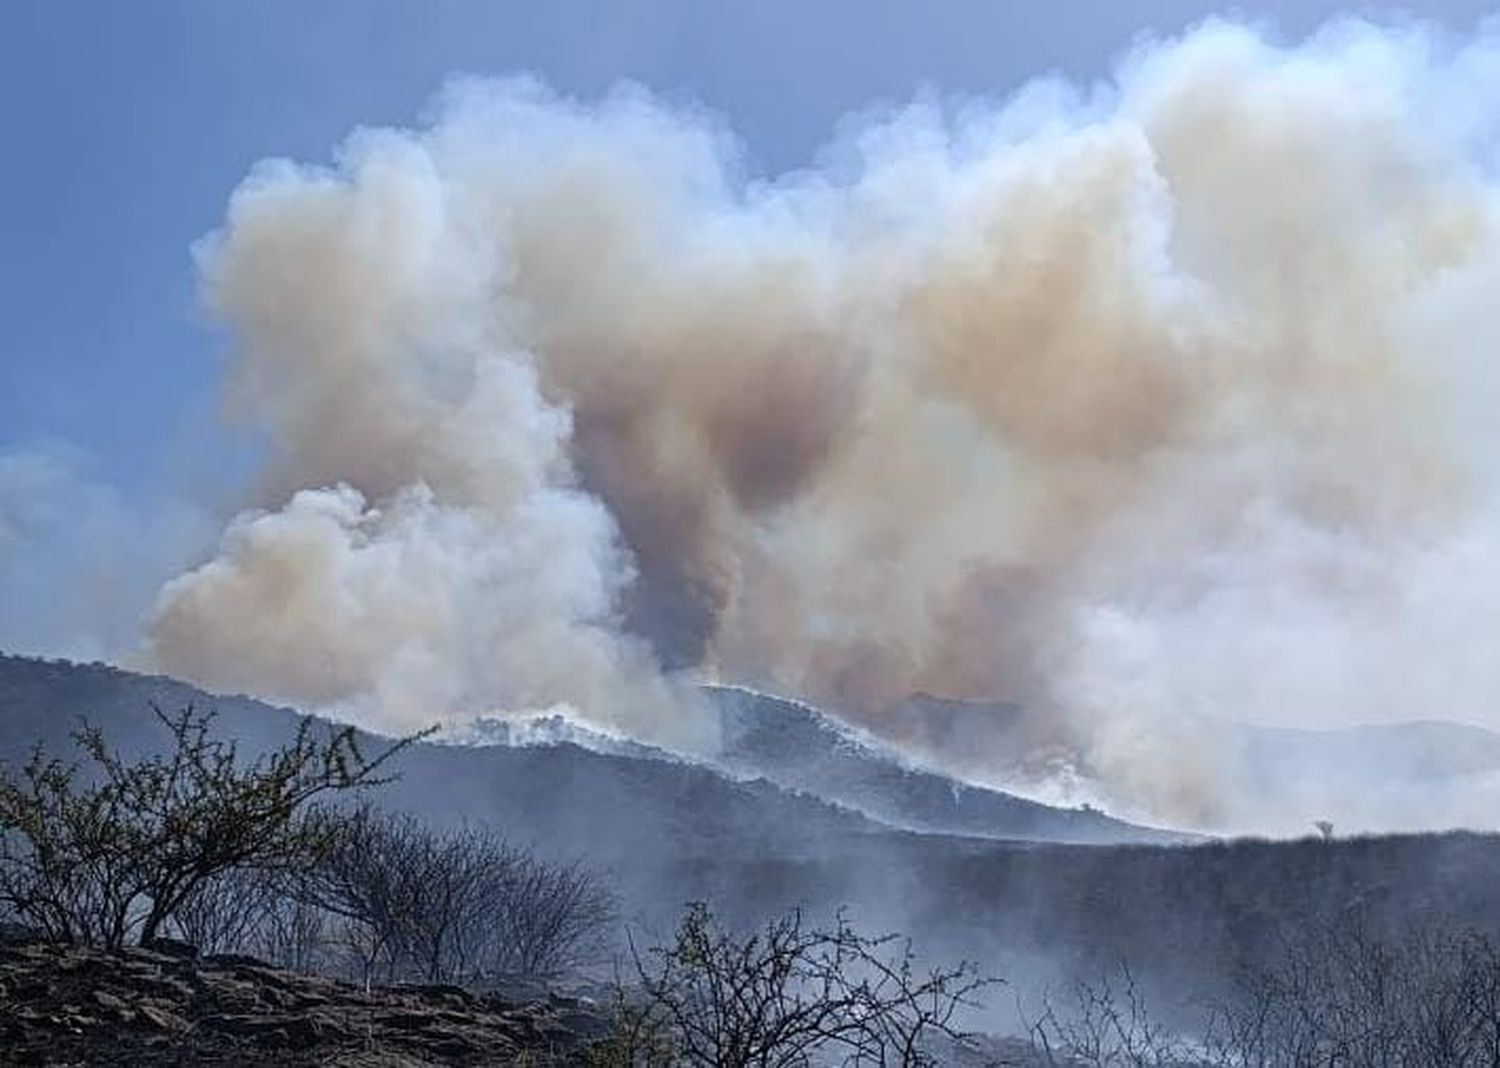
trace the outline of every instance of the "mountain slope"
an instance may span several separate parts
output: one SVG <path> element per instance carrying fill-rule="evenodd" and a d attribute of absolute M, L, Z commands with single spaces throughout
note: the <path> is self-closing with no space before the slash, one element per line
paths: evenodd
<path fill-rule="evenodd" d="M 1330 820 L 1340 831 L 1500 829 L 1500 736 L 1478 727 L 1444 722 L 1421 721 L 1323 730 L 1237 725 L 1227 731 L 1225 764 L 1238 776 L 1241 796 L 1261 799 L 1267 814 L 1286 813 L 1278 829 L 1296 831 L 1315 818 Z"/>
<path fill-rule="evenodd" d="M 1328 774 L 1357 767 L 1373 777 L 1417 784 L 1458 777 L 1500 771 L 1500 735 L 1479 727 L 1439 721 L 1418 721 L 1401 723 L 1363 725 L 1327 730 L 1241 725 L 1235 731 L 1242 759 L 1268 778 L 1289 779 Z"/>
<path fill-rule="evenodd" d="M 578 858 L 605 869 L 640 945 L 668 936 L 684 902 L 705 899 L 729 923 L 752 923 L 795 906 L 822 917 L 845 905 L 862 928 L 908 933 L 929 957 L 975 959 L 1018 989 L 1128 961 L 1153 992 L 1186 991 L 1202 1001 L 1257 952 L 1298 930 L 1323 931 L 1353 908 L 1374 925 L 1402 931 L 1414 916 L 1492 931 L 1500 928 L 1500 838 L 1480 835 L 1422 835 L 1323 841 L 1209 843 L 1195 846 L 1055 844 L 893 830 L 869 818 L 763 779 L 741 779 L 686 761 L 592 752 L 577 745 L 465 746 L 423 744 L 402 755 L 399 781 L 382 788 L 380 803 L 441 822 L 484 821 L 547 853 Z M 222 728 L 250 748 L 286 739 L 296 715 L 245 698 L 214 698 L 179 683 L 96 667 L 0 657 L 0 759 L 19 759 L 38 736 L 56 748 L 79 713 L 86 713 L 130 749 L 156 748 L 163 741 L 147 705 L 153 699 L 170 708 L 191 700 L 220 709 Z M 764 752 L 864 740 L 833 722 L 787 702 L 767 708 L 759 697 L 742 711 Z M 797 768 L 822 768 L 824 789 L 852 787 L 824 762 L 806 761 Z M 853 785 L 865 786 L 869 767 L 857 746 Z"/>
<path fill-rule="evenodd" d="M 705 688 L 721 718 L 722 763 L 739 773 L 759 775 L 788 789 L 799 790 L 854 809 L 889 825 L 916 831 L 1016 840 L 1107 844 L 1185 841 L 1184 835 L 1128 824 L 1091 809 L 1070 810 L 1050 806 L 999 791 L 970 785 L 909 763 L 895 750 L 812 707 L 793 701 L 737 687 Z"/>
<path fill-rule="evenodd" d="M 1500 734 L 1476 726 L 1440 721 L 1415 721 L 1318 729 L 1264 726 L 1204 719 L 1182 721 L 1195 737 L 1193 758 L 1214 771 L 1208 783 L 1215 792 L 1219 826 L 1279 835 L 1307 834 L 1315 820 L 1331 820 L 1341 832 L 1423 831 L 1461 828 L 1500 830 Z M 1063 783 L 1108 793 L 1085 753 L 1046 733 L 1049 725 L 1012 704 L 945 700 L 919 694 L 890 710 L 879 723 L 880 734 L 904 752 L 914 752 L 981 783 Z"/>
<path fill-rule="evenodd" d="M 713 768 L 681 761 L 594 752 L 576 745 L 471 746 L 419 743 L 403 753 L 394 765 L 397 780 L 379 789 L 378 801 L 437 823 L 485 822 L 542 851 L 567 856 L 585 855 L 642 882 L 683 859 L 729 851 L 754 856 L 800 858 L 832 839 L 882 832 L 883 828 L 852 811 L 760 781 L 740 781 Z M 38 741 L 54 752 L 69 752 L 68 734 L 85 716 L 127 754 L 157 750 L 168 740 L 150 706 L 174 709 L 190 704 L 217 711 L 219 734 L 235 739 L 247 754 L 287 740 L 299 719 L 297 713 L 243 697 L 217 697 L 170 679 L 134 674 L 103 665 L 80 665 L 0 655 L 0 760 L 15 765 Z"/>

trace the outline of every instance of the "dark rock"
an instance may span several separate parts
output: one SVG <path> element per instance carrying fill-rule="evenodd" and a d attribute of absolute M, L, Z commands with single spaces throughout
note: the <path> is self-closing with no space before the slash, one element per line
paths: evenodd
<path fill-rule="evenodd" d="M 462 1001 L 468 1001 L 472 996 L 469 991 L 461 987 L 449 984 L 401 984 L 392 988 L 395 992 L 411 993 L 417 996 L 456 999 Z"/>
<path fill-rule="evenodd" d="M 291 1014 L 281 1015 L 264 1015 L 246 1014 L 209 1016 L 199 1021 L 199 1026 L 233 1035 L 264 1046 L 311 1046 L 330 1036 L 332 1030 L 323 1019 L 315 1016 Z"/>
<path fill-rule="evenodd" d="M 104 990 L 96 990 L 92 992 L 93 1001 L 100 1007 L 114 1011 L 126 1010 L 128 1006 L 122 999 Z"/>
<path fill-rule="evenodd" d="M 226 970 L 241 966 L 257 968 L 272 968 L 269 963 L 254 956 L 232 953 L 206 955 L 200 958 L 201 965 L 206 968 L 221 969 Z"/>
<path fill-rule="evenodd" d="M 188 1028 L 187 1022 L 169 1010 L 152 1003 L 141 1003 L 134 1010 L 139 1019 L 151 1027 L 164 1031 L 182 1031 Z"/>
<path fill-rule="evenodd" d="M 520 1005 L 445 985 L 411 985 L 369 991 L 328 978 L 286 972 L 249 958 L 209 957 L 195 960 L 161 954 L 158 947 L 109 953 L 77 946 L 0 944 L 0 1061 L 5 1064 L 154 1066 L 196 1064 L 264 1066 L 278 1068 L 333 1064 L 356 1068 L 414 1068 L 433 1065 L 583 1064 L 583 1048 L 603 1034 L 607 1021 L 583 999 L 542 997 Z"/>
<path fill-rule="evenodd" d="M 197 958 L 200 952 L 196 945 L 182 940 L 164 937 L 159 937 L 152 940 L 145 948 L 156 953 L 181 960 L 193 960 Z"/>

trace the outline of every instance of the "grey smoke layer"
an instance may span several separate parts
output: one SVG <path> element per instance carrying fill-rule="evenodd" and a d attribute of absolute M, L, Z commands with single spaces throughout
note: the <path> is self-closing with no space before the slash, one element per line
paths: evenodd
<path fill-rule="evenodd" d="M 1214 725 L 1227 720 L 1332 725 L 1423 716 L 1499 726 L 1500 496 L 1492 413 L 1500 392 L 1500 185 L 1500 40 L 1452 46 L 1422 32 L 1343 23 L 1292 49 L 1223 23 L 1136 52 L 1100 87 L 1037 82 L 1007 100 L 917 105 L 851 125 L 809 170 L 747 180 L 732 136 L 711 119 L 625 87 L 595 105 L 566 100 L 527 80 L 452 85 L 425 129 L 357 131 L 327 167 L 262 162 L 234 194 L 224 226 L 198 249 L 206 300 L 237 338 L 229 399 L 273 444 L 260 498 L 230 525 L 214 558 L 161 589 L 142 656 L 163 670 L 205 684 L 340 710 L 386 729 L 552 707 L 669 745 L 701 744 L 702 724 L 678 669 L 793 693 L 879 724 L 907 694 L 1020 701 L 1036 732 L 1087 766 L 1101 797 L 1133 814 L 1200 825 L 1275 826 L 1281 817 L 1242 795 Z"/>

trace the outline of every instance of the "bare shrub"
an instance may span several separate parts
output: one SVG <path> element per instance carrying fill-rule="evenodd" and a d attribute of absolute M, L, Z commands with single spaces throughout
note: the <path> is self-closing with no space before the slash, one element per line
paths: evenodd
<path fill-rule="evenodd" d="M 477 981 L 499 977 L 548 978 L 590 960 L 600 952 L 605 933 L 615 917 L 614 899 L 599 877 L 586 867 L 543 861 L 483 827 L 436 831 L 409 817 L 364 808 L 354 818 L 332 852 L 302 880 L 300 896 L 336 917 L 344 948 L 365 980 Z"/>
<path fill-rule="evenodd" d="M 606 936 L 617 915 L 615 898 L 593 870 L 579 863 L 551 863 L 524 854 L 508 869 L 508 877 L 491 903 L 492 926 L 483 962 L 489 975 L 549 979 L 601 958 L 606 949 Z"/>
<path fill-rule="evenodd" d="M 1415 931 L 1396 941 L 1377 938 L 1357 916 L 1347 916 L 1327 928 L 1302 932 L 1282 945 L 1272 962 L 1242 974 L 1237 995 L 1212 1009 L 1197 1034 L 1175 1034 L 1154 1018 L 1128 969 L 1122 968 L 1119 979 L 1076 984 L 1070 997 L 1049 1004 L 1028 1030 L 1032 1059 L 1043 1064 L 1102 1068 L 1106 1066 L 1202 1065 L 1229 1068 L 1257 1066 L 1500 1065 L 1500 948 L 1481 933 L 1440 929 Z"/>
<path fill-rule="evenodd" d="M 1046 997 L 1039 1017 L 1026 1021 L 1027 1038 L 1038 1062 L 1048 1065 L 1065 1065 L 1080 1068 L 1142 1068 L 1193 1063 L 1187 1047 L 1153 1017 L 1129 967 L 1122 963 L 1116 978 L 1106 974 L 1091 980 L 1077 980 L 1061 1001 Z"/>
<path fill-rule="evenodd" d="M 304 900 L 296 891 L 297 881 L 286 873 L 236 868 L 202 884 L 173 917 L 174 932 L 206 954 L 236 953 L 252 955 L 282 967 L 304 972 L 322 969 L 328 964 L 329 918 L 325 912 Z"/>
<path fill-rule="evenodd" d="M 935 1040 L 963 1041 L 956 1018 L 989 983 L 968 966 L 919 972 L 909 943 L 892 936 L 871 938 L 857 933 L 841 915 L 830 928 L 808 927 L 796 911 L 744 937 L 722 928 L 704 903 L 691 904 L 671 945 L 633 955 L 638 991 L 623 997 L 615 1034 L 595 1052 L 600 1063 L 641 1066 L 672 1064 L 741 1068 L 787 1068 L 814 1063 L 857 1065 L 926 1065 L 938 1063 L 929 1046 Z"/>
<path fill-rule="evenodd" d="M 245 869 L 233 869 L 203 882 L 182 903 L 172 917 L 172 926 L 175 934 L 208 955 L 241 951 L 256 941 L 280 895 L 280 889 L 261 872 Z"/>
<path fill-rule="evenodd" d="M 1375 938 L 1357 917 L 1348 917 L 1330 929 L 1306 934 L 1287 944 L 1276 962 L 1243 978 L 1241 997 L 1217 1010 L 1208 1032 L 1208 1047 L 1221 1063 L 1293 1064 L 1395 1064 L 1492 1065 L 1500 1062 L 1500 949 L 1483 933 L 1439 929 L 1417 931 L 1395 942 Z"/>
<path fill-rule="evenodd" d="M 236 745 L 210 736 L 213 715 L 189 707 L 170 715 L 152 707 L 171 739 L 166 753 L 129 762 L 113 751 L 99 729 L 85 725 L 72 736 L 88 768 L 46 756 L 38 747 L 17 775 L 0 774 L 0 899 L 17 918 L 55 939 L 119 947 L 133 936 L 149 945 L 204 884 L 235 869 L 294 870 L 325 855 L 342 833 L 343 819 L 318 799 L 383 782 L 377 771 L 414 738 L 399 740 L 367 759 L 352 728 L 324 730 L 305 719 L 290 743 L 247 763 L 239 759 Z"/>

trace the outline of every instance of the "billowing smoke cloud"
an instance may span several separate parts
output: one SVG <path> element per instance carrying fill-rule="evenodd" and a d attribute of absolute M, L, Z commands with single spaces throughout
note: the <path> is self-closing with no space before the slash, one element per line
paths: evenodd
<path fill-rule="evenodd" d="M 1345 23 L 1294 49 L 1225 23 L 1135 53 L 1106 87 L 1037 83 L 1004 103 L 921 104 L 852 126 L 813 169 L 762 180 L 743 175 L 733 138 L 710 119 L 626 89 L 584 106 L 527 81 L 454 85 L 424 130 L 357 132 L 328 169 L 266 162 L 245 181 L 200 257 L 209 303 L 237 332 L 232 405 L 267 430 L 274 452 L 261 505 L 234 522 L 216 559 L 162 589 L 148 650 L 165 669 L 207 682 L 357 710 L 385 725 L 556 704 L 660 736 L 693 719 L 662 672 L 682 666 L 827 702 L 881 725 L 911 692 L 1023 701 L 1040 735 L 1075 753 L 1113 801 L 1145 814 L 1213 825 L 1246 820 L 1214 723 L 1237 719 L 1326 724 L 1426 716 L 1499 724 L 1500 660 L 1492 652 L 1500 610 L 1500 475 L 1489 422 L 1500 387 L 1495 152 L 1500 44 L 1485 38 L 1456 49 L 1429 34 Z"/>

